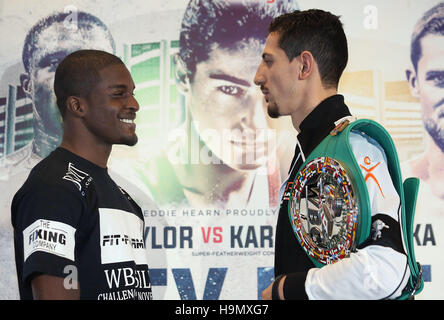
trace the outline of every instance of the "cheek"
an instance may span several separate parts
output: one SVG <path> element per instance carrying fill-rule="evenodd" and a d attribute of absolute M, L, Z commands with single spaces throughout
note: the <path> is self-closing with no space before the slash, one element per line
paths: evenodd
<path fill-rule="evenodd" d="M 104 126 L 114 125 L 118 121 L 117 117 L 111 108 L 96 108 L 98 109 L 95 115 L 94 119 L 98 122 L 102 124 Z"/>
<path fill-rule="evenodd" d="M 204 116 L 206 117 L 201 117 L 197 119 L 194 119 L 195 123 L 195 126 L 197 126 L 199 134 L 203 136 L 212 136 L 216 134 L 218 135 L 222 135 L 224 131 L 232 129 L 231 128 L 232 119 L 228 117 L 224 117 Z"/>
<path fill-rule="evenodd" d="M 285 88 L 283 84 L 283 74 L 280 74 L 274 73 L 270 75 L 270 78 L 269 78 L 273 88 L 275 90 L 274 95 L 276 95 L 277 93 L 278 97 L 281 93 L 283 93 Z"/>
<path fill-rule="evenodd" d="M 193 91 L 190 95 L 188 106 L 190 112 L 192 116 L 192 121 L 198 122 L 202 125 L 211 126 L 211 123 L 216 120 L 214 119 L 220 115 L 220 108 L 221 104 L 216 95 L 212 92 L 197 89 Z"/>
<path fill-rule="evenodd" d="M 431 116 L 439 105 L 441 100 L 442 101 L 443 101 L 444 97 L 444 89 L 440 88 L 437 88 L 433 86 L 424 86 L 421 91 L 420 93 L 420 97 L 422 112 L 425 116 Z M 442 102 L 441 104 L 442 107 Z"/>

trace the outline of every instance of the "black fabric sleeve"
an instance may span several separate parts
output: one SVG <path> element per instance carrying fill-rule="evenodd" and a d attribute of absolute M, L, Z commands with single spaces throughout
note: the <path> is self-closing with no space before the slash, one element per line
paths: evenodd
<path fill-rule="evenodd" d="M 372 225 L 369 237 L 358 247 L 358 250 L 370 245 L 378 245 L 386 247 L 389 247 L 398 252 L 405 254 L 402 241 L 401 228 L 400 223 L 389 216 L 385 214 L 376 214 L 371 218 Z"/>
<path fill-rule="evenodd" d="M 307 276 L 307 272 L 299 272 L 287 274 L 285 280 L 283 290 L 285 300 L 309 300 L 305 290 L 305 281 Z"/>
<path fill-rule="evenodd" d="M 75 252 L 76 238 L 76 233 L 79 227 L 84 205 L 81 197 L 76 193 L 59 186 L 37 186 L 14 198 L 12 205 L 12 220 L 14 228 L 16 251 L 19 251 L 17 265 L 23 282 L 28 285 L 34 274 L 45 274 L 62 277 L 66 276 L 65 268 L 69 266 L 76 266 Z"/>

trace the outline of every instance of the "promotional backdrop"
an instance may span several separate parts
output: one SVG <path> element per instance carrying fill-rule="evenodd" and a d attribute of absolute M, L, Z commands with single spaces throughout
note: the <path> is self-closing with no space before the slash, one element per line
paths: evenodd
<path fill-rule="evenodd" d="M 422 264 L 425 287 L 417 299 L 444 299 L 441 287 L 444 283 L 441 230 L 444 226 L 444 192 L 440 187 L 444 171 L 444 88 L 444 28 L 435 23 L 435 34 L 420 40 L 420 49 L 412 53 L 419 60 L 412 65 L 410 43 L 417 21 L 440 1 L 395 0 L 391 1 L 261 0 L 203 1 L 165 0 L 30 1 L 0 1 L 0 112 L 0 299 L 18 299 L 10 209 L 12 197 L 24 182 L 32 167 L 59 144 L 62 131 L 52 89 L 55 67 L 68 53 L 81 49 L 100 49 L 114 53 L 122 59 L 130 71 L 136 85 L 135 96 L 141 106 L 136 119 L 139 142 L 135 147 L 114 146 L 109 165 L 111 175 L 142 207 L 146 221 L 145 237 L 154 299 L 261 299 L 260 293 L 273 281 L 274 236 L 279 204 L 278 193 L 281 184 L 286 178 L 296 142 L 297 133 L 288 118 L 270 119 L 266 113 L 263 96 L 253 80 L 260 61 L 269 23 L 273 17 L 298 9 L 320 8 L 341 16 L 349 46 L 349 61 L 338 89 L 357 118 L 369 118 L 380 122 L 392 135 L 402 164 L 403 178 L 413 175 L 422 178 L 414 227 L 414 241 L 417 260 Z M 443 8 L 436 7 L 428 16 L 439 15 L 444 19 Z"/>

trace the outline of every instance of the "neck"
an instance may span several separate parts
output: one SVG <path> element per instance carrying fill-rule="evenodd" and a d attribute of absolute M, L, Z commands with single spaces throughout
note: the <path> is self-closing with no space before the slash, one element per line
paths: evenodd
<path fill-rule="evenodd" d="M 81 134 L 82 130 L 71 131 L 70 129 L 65 127 L 65 129 L 62 142 L 60 146 L 77 155 L 95 164 L 100 167 L 105 168 L 107 167 L 107 163 L 112 149 L 112 145 L 106 144 L 99 144 L 97 143 L 89 137 L 85 137 Z M 70 132 L 77 132 L 74 134 Z"/>
<path fill-rule="evenodd" d="M 233 204 L 240 205 L 247 205 L 254 179 L 254 172 L 241 172 L 233 169 L 223 164 L 208 164 L 194 165 L 187 164 L 183 165 L 175 165 L 174 169 L 178 177 L 180 183 L 183 187 L 185 196 L 193 207 L 211 207 L 215 206 L 225 208 L 232 206 Z"/>
<path fill-rule="evenodd" d="M 255 170 L 247 171 L 242 171 L 234 169 L 223 163 L 202 163 L 200 157 L 194 159 L 191 153 L 196 152 L 193 148 L 193 142 L 190 141 L 190 134 L 187 134 L 188 138 L 181 138 L 172 148 L 178 148 L 183 152 L 187 152 L 186 161 L 178 161 L 172 164 L 179 181 L 190 204 L 196 207 L 205 207 L 217 205 L 221 207 L 226 207 L 230 205 L 231 200 L 237 201 L 237 204 L 244 202 L 247 203 L 253 181 L 254 174 Z M 189 125 L 185 132 L 191 133 L 191 139 L 198 134 Z M 198 156 L 204 145 L 202 141 L 199 141 Z"/>
<path fill-rule="evenodd" d="M 444 174 L 444 155 L 443 151 L 439 148 L 433 139 L 428 135 L 429 142 L 428 140 L 428 146 L 426 154 L 427 162 L 423 163 L 425 168 L 427 172 L 426 177 L 431 180 L 442 181 Z"/>
<path fill-rule="evenodd" d="M 291 117 L 294 128 L 300 133 L 300 124 L 321 102 L 330 97 L 337 94 L 337 88 L 331 88 L 325 89 L 321 84 L 316 88 L 308 88 L 305 93 L 301 102 L 301 108 L 296 108 L 297 111 L 291 114 Z"/>
<path fill-rule="evenodd" d="M 442 150 L 438 147 L 433 139 L 428 134 L 428 146 L 424 153 L 420 157 L 413 160 L 411 162 L 412 175 L 417 177 L 429 184 L 434 195 L 443 199 L 444 199 L 444 191 L 442 188 L 442 182 L 444 179 L 444 154 Z"/>

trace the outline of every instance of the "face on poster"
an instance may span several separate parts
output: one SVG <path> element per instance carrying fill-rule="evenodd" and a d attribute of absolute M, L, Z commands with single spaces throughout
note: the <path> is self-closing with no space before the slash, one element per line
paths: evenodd
<path fill-rule="evenodd" d="M 109 1 L 107 9 L 81 0 L 63 5 L 53 4 L 44 9 L 34 4 L 3 4 L 5 16 L 26 21 L 29 29 L 23 28 L 21 40 L 4 39 L 18 50 L 9 49 L 2 65 L 1 97 L 7 97 L 8 84 L 21 85 L 34 109 L 31 122 L 20 124 L 33 129 L 34 137 L 27 142 L 39 144 L 47 153 L 57 145 L 61 132 L 60 120 L 52 91 L 53 73 L 58 62 L 70 52 L 92 46 L 119 55 L 127 64 L 136 82 L 136 97 L 142 106 L 137 118 L 140 141 L 133 151 L 120 147 L 115 148 L 111 162 L 120 175 L 131 177 L 134 184 L 155 200 L 158 208 L 144 208 L 150 229 L 146 230 L 147 244 L 153 257 L 153 272 L 159 297 L 184 298 L 194 295 L 180 290 L 193 283 L 195 298 L 258 298 L 258 289 L 272 278 L 274 229 L 273 195 L 286 175 L 294 147 L 295 130 L 286 119 L 269 119 L 262 94 L 253 81 L 267 33 L 265 21 L 263 31 L 247 28 L 243 31 L 232 30 L 225 35 L 215 26 L 217 39 L 210 39 L 211 27 L 206 29 L 202 40 L 187 48 L 189 56 L 198 56 L 196 61 L 187 60 L 187 53 L 180 55 L 183 48 L 180 37 L 185 18 L 191 16 L 186 27 L 191 29 L 193 20 L 202 25 L 206 17 L 216 13 L 206 1 L 168 1 L 147 5 L 136 1 L 125 7 L 115 1 Z M 341 89 L 353 110 L 380 121 L 399 138 L 394 140 L 400 150 L 401 160 L 409 160 L 425 151 L 425 137 L 418 140 L 404 132 L 424 132 L 423 120 L 437 128 L 437 138 L 440 131 L 440 60 L 436 52 L 441 48 L 439 38 L 423 44 L 432 48 L 423 55 L 418 72 L 418 88 L 422 89 L 416 100 L 398 98 L 408 84 L 404 71 L 410 63 L 408 54 L 413 26 L 423 13 L 435 5 L 437 1 L 406 5 L 401 0 L 394 4 L 353 2 L 346 6 L 339 2 L 275 1 L 258 1 L 261 13 L 268 12 L 271 16 L 296 7 L 303 9 L 318 7 L 342 15 L 350 46 L 350 60 Z M 35 38 L 33 55 L 27 67 L 23 65 L 21 54 L 26 34 L 37 21 L 49 16 L 54 11 L 63 11 L 70 5 L 66 20 L 52 23 Z M 68 29 L 76 11 L 89 13 L 101 20 L 108 30 L 95 26 L 84 31 Z M 418 249 L 435 249 L 426 225 L 434 225 L 425 218 L 417 232 Z M 247 15 L 254 17 L 253 1 L 229 1 L 237 15 L 245 12 L 246 6 L 253 9 Z M 245 276 L 250 286 L 243 292 L 234 288 L 235 281 L 242 281 Z M 214 273 L 219 281 L 215 288 L 206 287 L 208 277 Z M 394 106 L 402 109 L 393 119 L 382 116 L 390 113 Z M 372 51 L 372 47 L 394 49 L 383 55 Z M 388 21 L 398 15 L 403 23 L 395 27 Z M 3 141 L 3 164 L 11 162 Z M 400 122 L 401 130 L 389 126 L 394 120 Z M 391 88 L 399 82 L 403 85 L 392 94 Z M 172 269 L 184 269 L 183 273 L 175 274 Z M 178 65 L 177 55 L 182 58 L 183 66 Z M 180 284 L 181 274 L 188 282 Z M 363 48 L 368 49 L 368 55 L 362 55 Z M 173 183 L 156 183 L 156 179 Z M 119 17 L 111 12 L 120 11 Z M 254 273 L 241 270 L 254 269 Z"/>

